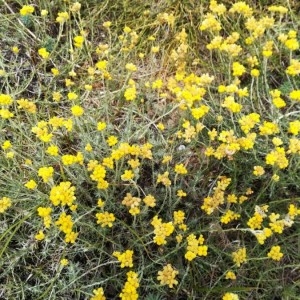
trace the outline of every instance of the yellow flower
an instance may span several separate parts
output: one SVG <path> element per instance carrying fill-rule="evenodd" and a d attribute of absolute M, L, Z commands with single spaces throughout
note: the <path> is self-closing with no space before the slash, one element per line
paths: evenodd
<path fill-rule="evenodd" d="M 37 185 L 37 184 L 34 180 L 30 180 L 25 184 L 24 185 L 25 187 L 29 189 L 35 189 Z"/>
<path fill-rule="evenodd" d="M 151 52 L 154 53 L 160 52 L 159 51 L 160 47 L 158 46 L 152 46 L 151 48 Z"/>
<path fill-rule="evenodd" d="M 38 174 L 41 178 L 42 176 L 42 178 L 44 182 L 45 183 L 49 182 L 53 175 L 54 170 L 53 167 L 41 167 L 40 169 L 39 167 Z"/>
<path fill-rule="evenodd" d="M 229 110 L 233 113 L 237 113 L 241 111 L 242 107 L 242 105 L 236 102 L 235 101 L 233 96 L 229 96 L 225 98 L 223 103 L 222 106 L 223 107 L 227 108 Z"/>
<path fill-rule="evenodd" d="M 106 127 L 106 123 L 104 122 L 98 122 L 97 125 L 97 130 L 100 131 L 104 130 Z"/>
<path fill-rule="evenodd" d="M 279 133 L 279 128 L 277 124 L 272 122 L 264 121 L 263 126 L 262 124 L 259 128 L 260 132 L 260 135 L 271 135 L 277 133 Z"/>
<path fill-rule="evenodd" d="M 222 300 L 239 300 L 239 298 L 237 294 L 233 293 L 225 293 L 222 298 Z"/>
<path fill-rule="evenodd" d="M 127 279 L 120 295 L 121 300 L 137 300 L 138 298 L 137 287 L 138 289 L 139 285 L 138 274 L 132 271 L 128 272 L 127 273 Z M 103 299 L 98 299 L 101 300 Z"/>
<path fill-rule="evenodd" d="M 242 263 L 246 262 L 246 249 L 247 248 L 243 247 L 232 253 L 232 257 L 235 264 L 236 264 L 239 268 Z"/>
<path fill-rule="evenodd" d="M 82 114 L 83 116 L 84 110 L 81 106 L 77 105 L 75 105 L 71 107 L 72 116 L 73 115 L 77 117 L 81 116 Z"/>
<path fill-rule="evenodd" d="M 47 59 L 48 58 L 50 54 L 47 50 L 46 48 L 40 48 L 39 50 L 38 48 L 38 53 L 43 59 Z"/>
<path fill-rule="evenodd" d="M 73 92 L 69 92 L 67 96 L 69 100 L 73 101 L 77 99 L 78 97 L 78 95 L 77 94 Z"/>
<path fill-rule="evenodd" d="M 237 13 L 243 15 L 245 17 L 251 17 L 253 13 L 253 11 L 251 7 L 243 1 L 238 1 L 233 4 L 229 11 L 231 13 Z"/>
<path fill-rule="evenodd" d="M 167 264 L 163 269 L 163 270 L 158 272 L 158 276 L 157 278 L 160 282 L 161 285 L 167 285 L 170 287 L 168 288 L 173 288 L 173 286 L 178 284 L 178 282 L 175 277 L 179 274 L 179 272 L 173 268 L 171 264 Z"/>
<path fill-rule="evenodd" d="M 188 172 L 184 165 L 182 164 L 176 164 L 174 169 L 177 174 L 181 174 L 184 175 L 188 173 Z"/>
<path fill-rule="evenodd" d="M 49 198 L 53 205 L 57 206 L 61 204 L 62 206 L 65 205 L 72 206 L 73 202 L 76 198 L 74 194 L 76 188 L 72 186 L 71 187 L 71 182 L 67 181 L 66 182 L 62 182 L 57 186 L 53 186 L 50 192 L 50 194 Z"/>
<path fill-rule="evenodd" d="M 131 32 L 131 28 L 127 26 L 125 26 L 123 30 L 125 34 L 126 33 L 130 33 Z"/>
<path fill-rule="evenodd" d="M 227 210 L 220 219 L 220 222 L 224 224 L 227 224 L 232 221 L 236 220 L 240 218 L 240 214 L 236 213 L 235 213 L 231 210 Z"/>
<path fill-rule="evenodd" d="M 55 76 L 59 75 L 60 73 L 58 69 L 56 68 L 51 68 L 51 73 Z"/>
<path fill-rule="evenodd" d="M 108 226 L 108 227 L 112 227 L 115 220 L 115 218 L 114 214 L 106 212 L 101 212 L 96 214 L 97 222 L 97 224 L 100 224 L 102 228 L 103 227 Z"/>
<path fill-rule="evenodd" d="M 104 202 L 100 197 L 97 202 L 97 206 L 100 208 L 103 208 L 105 204 L 105 200 Z"/>
<path fill-rule="evenodd" d="M 132 255 L 133 257 L 133 251 L 131 250 L 126 250 L 126 251 L 122 253 L 117 251 L 113 252 L 113 256 L 117 257 L 117 258 L 121 264 L 120 268 L 129 267 L 133 267 L 133 260 Z"/>
<path fill-rule="evenodd" d="M 128 101 L 132 101 L 136 99 L 136 87 L 134 86 L 130 86 L 132 87 L 129 87 L 125 90 L 124 95 L 125 99 Z"/>
<path fill-rule="evenodd" d="M 87 143 L 85 147 L 85 149 L 88 153 L 89 152 L 93 151 L 93 149 L 90 143 Z"/>
<path fill-rule="evenodd" d="M 127 70 L 132 72 L 137 71 L 137 69 L 136 65 L 135 65 L 132 63 L 127 63 L 125 67 L 126 69 Z"/>
<path fill-rule="evenodd" d="M 208 13 L 205 17 L 205 18 L 199 27 L 199 28 L 201 31 L 208 30 L 219 32 L 222 28 L 220 23 L 219 23 L 214 15 L 210 13 Z"/>
<path fill-rule="evenodd" d="M 158 177 L 156 182 L 159 183 L 161 183 L 166 186 L 170 186 L 171 185 L 171 181 L 168 176 L 169 176 L 169 172 L 166 171 L 164 174 L 158 174 Z"/>
<path fill-rule="evenodd" d="M 52 156 L 58 156 L 59 148 L 55 145 L 51 145 L 46 149 L 46 153 Z"/>
<path fill-rule="evenodd" d="M 48 11 L 44 9 L 42 10 L 41 11 L 41 16 L 47 16 L 48 15 Z"/>
<path fill-rule="evenodd" d="M 108 21 L 104 22 L 102 25 L 104 26 L 102 27 L 109 28 L 111 26 L 112 22 Z"/>
<path fill-rule="evenodd" d="M 106 300 L 106 298 L 104 294 L 103 288 L 97 288 L 99 289 L 94 289 L 93 291 L 94 295 L 88 300 Z"/>
<path fill-rule="evenodd" d="M 62 265 L 63 267 L 68 265 L 69 262 L 68 259 L 67 259 L 64 258 L 60 260 L 61 267 Z"/>
<path fill-rule="evenodd" d="M 134 178 L 134 174 L 132 170 L 125 170 L 123 174 L 121 175 L 121 179 L 124 181 L 128 181 L 133 179 Z"/>
<path fill-rule="evenodd" d="M 61 23 L 61 24 L 65 22 L 69 19 L 69 14 L 66 12 L 59 12 L 57 18 L 56 17 L 56 22 Z"/>
<path fill-rule="evenodd" d="M 17 100 L 18 105 L 18 109 L 22 109 L 21 108 L 30 113 L 36 113 L 37 108 L 36 107 L 35 103 L 32 102 L 26 99 L 22 99 L 24 98 Z"/>
<path fill-rule="evenodd" d="M 75 2 L 75 4 L 74 2 L 70 9 L 71 11 L 75 13 L 80 11 L 81 7 L 81 4 L 79 2 Z"/>
<path fill-rule="evenodd" d="M 153 197 L 155 196 L 153 196 L 149 194 L 150 195 L 145 196 L 145 199 L 144 197 L 143 202 L 147 205 L 145 206 L 151 207 L 155 207 L 156 205 L 156 199 Z"/>
<path fill-rule="evenodd" d="M 11 49 L 14 54 L 18 54 L 19 52 L 19 48 L 17 46 L 13 46 Z"/>
<path fill-rule="evenodd" d="M 233 76 L 237 76 L 238 77 L 243 75 L 244 74 L 246 70 L 244 66 L 238 62 L 233 62 L 232 68 L 233 74 Z"/>
<path fill-rule="evenodd" d="M 250 73 L 252 77 L 258 77 L 260 75 L 260 71 L 257 69 L 252 69 Z"/>
<path fill-rule="evenodd" d="M 11 199 L 7 197 L 2 197 L 0 200 L 0 213 L 2 213 L 6 211 L 10 206 L 11 208 L 12 203 Z"/>
<path fill-rule="evenodd" d="M 273 12 L 277 12 L 281 14 L 284 14 L 288 12 L 288 9 L 286 7 L 282 6 L 269 6 L 268 9 L 268 11 Z"/>
<path fill-rule="evenodd" d="M 291 99 L 296 101 L 300 101 L 300 90 L 294 90 L 292 91 L 291 91 L 289 95 Z"/>
<path fill-rule="evenodd" d="M 43 240 L 45 237 L 45 235 L 42 230 L 39 230 L 38 234 L 35 235 L 35 239 L 39 241 Z"/>
<path fill-rule="evenodd" d="M 80 35 L 81 36 L 76 36 L 73 38 L 74 44 L 74 46 L 78 48 L 82 48 L 83 44 L 83 43 L 85 39 L 84 37 Z"/>
<path fill-rule="evenodd" d="M 282 256 L 283 258 L 283 253 L 280 252 L 281 249 L 280 246 L 273 246 L 267 255 L 270 258 L 277 261 L 281 260 Z"/>
<path fill-rule="evenodd" d="M 11 105 L 13 102 L 13 100 L 11 96 L 6 94 L 0 94 L 0 105 Z"/>
<path fill-rule="evenodd" d="M 235 280 L 236 278 L 236 276 L 234 272 L 232 271 L 228 271 L 225 276 L 226 280 L 227 279 Z"/>
<path fill-rule="evenodd" d="M 66 87 L 73 86 L 75 84 L 71 79 L 67 78 L 66 77 L 65 82 Z"/>
<path fill-rule="evenodd" d="M 9 140 L 5 140 L 7 141 L 4 141 L 1 147 L 3 150 L 6 150 L 11 148 L 12 146 L 11 142 Z"/>
<path fill-rule="evenodd" d="M 254 166 L 253 174 L 256 176 L 262 176 L 265 172 L 264 168 L 261 166 Z"/>
<path fill-rule="evenodd" d="M 188 196 L 187 195 L 187 193 L 180 189 L 180 190 L 177 191 L 177 196 L 181 198 L 184 197 Z"/>
<path fill-rule="evenodd" d="M 74 244 L 78 236 L 78 233 L 72 231 L 67 233 L 66 233 L 64 241 L 67 243 L 69 243 Z"/>
<path fill-rule="evenodd" d="M 62 97 L 61 93 L 57 92 L 53 92 L 52 97 L 52 98 L 55 102 L 59 102 L 60 101 Z"/>
<path fill-rule="evenodd" d="M 25 16 L 33 13 L 35 9 L 32 5 L 24 5 L 20 10 L 20 14 L 23 16 Z"/>
<path fill-rule="evenodd" d="M 297 39 L 295 38 L 289 38 L 291 39 L 287 39 L 284 43 L 284 44 L 289 50 L 294 51 L 298 49 L 299 49 L 299 43 Z"/>
<path fill-rule="evenodd" d="M 106 139 L 107 144 L 111 147 L 117 144 L 118 142 L 118 138 L 116 136 L 110 135 L 112 136 L 109 136 L 107 140 Z"/>
<path fill-rule="evenodd" d="M 85 85 L 84 86 L 85 90 L 88 91 L 92 91 L 93 87 L 92 85 L 87 84 Z"/>

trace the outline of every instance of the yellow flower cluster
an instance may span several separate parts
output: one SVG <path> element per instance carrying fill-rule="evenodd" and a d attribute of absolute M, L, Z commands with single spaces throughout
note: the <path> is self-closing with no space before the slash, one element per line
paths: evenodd
<path fill-rule="evenodd" d="M 61 23 L 61 24 L 67 21 L 67 19 L 68 21 L 70 17 L 68 13 L 69 12 L 58 12 L 58 15 L 56 19 L 56 22 Z"/>
<path fill-rule="evenodd" d="M 180 210 L 177 211 L 174 211 L 173 213 L 174 225 L 177 225 L 179 229 L 184 230 L 182 231 L 186 231 L 187 230 L 187 226 L 185 223 L 184 225 L 185 215 L 184 211 Z"/>
<path fill-rule="evenodd" d="M 120 298 L 123 300 L 134 300 L 138 299 L 138 296 L 137 289 L 139 286 L 138 274 L 136 272 L 130 271 L 126 273 L 127 277 L 127 281 L 126 281 L 121 293 L 120 294 Z"/>
<path fill-rule="evenodd" d="M 107 189 L 109 185 L 109 183 L 105 180 L 106 172 L 105 168 L 97 162 L 96 163 L 93 167 L 92 166 L 89 170 L 92 168 L 92 174 L 90 175 L 91 179 L 97 182 L 97 188 L 100 189 Z"/>
<path fill-rule="evenodd" d="M 74 46 L 78 48 L 82 48 L 83 44 L 85 39 L 84 36 L 80 35 L 79 36 L 75 36 L 73 39 L 74 43 Z"/>
<path fill-rule="evenodd" d="M 225 279 L 236 280 L 236 276 L 234 272 L 232 271 L 228 271 L 225 276 Z"/>
<path fill-rule="evenodd" d="M 0 105 L 3 106 L 7 106 L 12 104 L 13 102 L 13 100 L 11 96 L 6 94 L 0 94 Z M 2 117 L 4 119 L 8 119 L 13 117 L 15 115 L 7 109 L 5 108 L 1 108 L 0 111 L 0 117 Z"/>
<path fill-rule="evenodd" d="M 290 92 L 289 96 L 292 100 L 299 101 L 300 101 L 300 90 L 294 90 Z"/>
<path fill-rule="evenodd" d="M 99 289 L 94 289 L 93 292 L 94 295 L 88 300 L 106 300 L 106 297 L 105 297 L 103 288 L 97 288 Z"/>
<path fill-rule="evenodd" d="M 221 223 L 226 224 L 235 220 L 238 220 L 241 216 L 240 214 L 236 213 L 229 209 L 230 210 L 228 210 L 222 215 L 220 219 Z"/>
<path fill-rule="evenodd" d="M 246 249 L 247 248 L 243 247 L 232 253 L 232 258 L 234 263 L 239 267 L 241 266 L 241 264 L 246 262 L 247 255 L 246 253 Z"/>
<path fill-rule="evenodd" d="M 0 200 L 0 213 L 4 213 L 10 206 L 11 208 L 12 203 L 11 199 L 7 197 L 2 197 Z"/>
<path fill-rule="evenodd" d="M 33 189 L 32 190 L 36 188 L 37 184 L 34 180 L 30 180 L 24 184 L 25 187 L 29 189 Z"/>
<path fill-rule="evenodd" d="M 171 264 L 167 264 L 164 268 L 163 266 L 163 270 L 158 272 L 158 276 L 157 278 L 160 282 L 161 285 L 167 285 L 170 287 L 168 288 L 173 288 L 173 286 L 178 284 L 178 280 L 177 282 L 176 277 L 179 273 L 176 269 L 173 268 Z"/>
<path fill-rule="evenodd" d="M 233 293 L 225 293 L 222 298 L 222 300 L 239 300 L 239 298 L 237 294 Z"/>
<path fill-rule="evenodd" d="M 204 198 L 204 202 L 201 208 L 203 210 L 209 215 L 213 213 L 214 210 L 224 203 L 224 192 L 230 183 L 231 179 L 224 176 L 225 177 L 221 177 L 217 183 L 217 185 L 214 189 L 214 192 L 212 196 L 207 196 L 209 197 Z"/>
<path fill-rule="evenodd" d="M 296 59 L 291 59 L 290 64 L 287 68 L 286 70 L 286 74 L 293 76 L 296 76 L 300 74 L 300 61 Z"/>
<path fill-rule="evenodd" d="M 158 174 L 157 181 L 155 182 L 160 183 L 161 183 L 167 187 L 171 185 L 171 180 L 169 178 L 169 172 L 167 171 L 163 174 Z"/>
<path fill-rule="evenodd" d="M 186 168 L 183 164 L 176 164 L 174 169 L 175 171 L 175 173 L 183 175 L 187 174 L 188 172 Z"/>
<path fill-rule="evenodd" d="M 140 208 L 139 208 L 141 201 L 141 199 L 137 197 L 133 197 L 131 193 L 127 193 L 123 200 L 122 199 L 122 204 L 128 207 L 129 209 L 129 213 L 134 216 L 140 213 Z"/>
<path fill-rule="evenodd" d="M 0 105 L 2 106 L 7 105 L 11 105 L 13 102 L 13 100 L 11 96 L 7 94 L 0 94 Z"/>
<path fill-rule="evenodd" d="M 56 226 L 59 226 L 59 230 L 65 233 L 65 242 L 74 244 L 78 235 L 78 233 L 77 233 L 72 230 L 73 228 L 74 223 L 71 215 L 68 215 L 64 212 L 62 212 L 59 217 L 57 221 L 55 223 Z"/>
<path fill-rule="evenodd" d="M 253 129 L 256 124 L 260 122 L 260 115 L 256 113 L 250 113 L 252 114 L 242 116 L 238 121 L 239 124 L 242 131 L 246 134 L 248 134 L 251 129 Z"/>
<path fill-rule="evenodd" d="M 267 154 L 265 159 L 267 164 L 274 166 L 278 166 L 280 169 L 284 169 L 288 166 L 289 162 L 289 161 L 286 157 L 286 153 L 284 148 L 282 147 L 276 147 L 274 151 L 273 149 L 270 153 Z"/>
<path fill-rule="evenodd" d="M 50 226 L 52 222 L 51 214 L 52 210 L 52 208 L 50 207 L 38 207 L 37 211 L 39 216 L 44 219 L 43 220 L 43 221 L 45 228 L 50 228 Z"/>
<path fill-rule="evenodd" d="M 204 245 L 203 245 L 205 240 L 203 236 L 204 235 L 200 235 L 198 239 L 197 238 L 194 234 L 190 234 L 187 238 L 187 252 L 185 253 L 185 257 L 188 261 L 192 261 L 197 256 L 207 256 L 208 246 Z"/>
<path fill-rule="evenodd" d="M 52 178 L 54 170 L 53 167 L 41 167 L 40 169 L 39 167 L 38 174 L 41 178 L 42 177 L 44 183 L 48 183 Z"/>
<path fill-rule="evenodd" d="M 82 152 L 78 152 L 76 155 L 66 154 L 61 156 L 62 163 L 66 166 L 78 163 L 78 164 L 83 165 L 83 162 L 84 158 Z"/>
<path fill-rule="evenodd" d="M 172 222 L 164 223 L 163 223 L 161 218 L 158 218 L 158 216 L 154 216 L 156 217 L 153 217 L 151 224 L 154 228 L 154 235 L 153 241 L 158 245 L 164 245 L 167 243 L 166 238 L 172 234 L 174 230 L 174 226 Z"/>
<path fill-rule="evenodd" d="M 272 96 L 272 101 L 275 107 L 280 108 L 282 108 L 286 106 L 286 102 L 281 98 L 281 91 L 280 91 L 276 89 L 275 90 L 271 90 L 270 92 L 271 98 Z"/>
<path fill-rule="evenodd" d="M 31 5 L 24 5 L 20 10 L 20 12 L 21 16 L 25 16 L 31 14 L 35 11 L 35 8 Z"/>
<path fill-rule="evenodd" d="M 24 98 L 20 99 L 16 101 L 18 104 L 18 109 L 23 109 L 28 112 L 31 113 L 36 113 L 37 108 L 36 107 L 35 103 L 32 102 L 27 99 L 22 99 Z"/>
<path fill-rule="evenodd" d="M 253 216 L 254 217 L 252 217 L 248 220 L 247 225 L 252 229 L 261 229 L 263 221 L 264 215 L 258 212 L 255 212 Z"/>
<path fill-rule="evenodd" d="M 121 264 L 120 268 L 129 267 L 129 268 L 133 267 L 133 260 L 132 255 L 133 257 L 133 251 L 131 250 L 126 250 L 126 251 L 122 253 L 117 251 L 113 252 L 113 256 L 115 256 Z"/>
<path fill-rule="evenodd" d="M 44 59 L 50 58 L 49 57 L 50 53 L 48 52 L 46 48 L 41 48 L 39 49 L 38 50 L 38 54 Z"/>
<path fill-rule="evenodd" d="M 68 182 L 61 182 L 58 186 L 54 186 L 51 188 L 50 195 L 50 200 L 54 206 L 62 205 L 61 206 L 67 205 L 70 207 L 72 206 L 74 201 L 76 198 L 74 194 L 76 188 L 73 186 L 71 186 L 71 182 L 67 181 Z"/>
<path fill-rule="evenodd" d="M 136 93 L 137 95 L 136 85 L 134 80 L 130 79 L 128 83 L 129 85 L 125 91 L 124 93 L 124 97 L 127 101 L 131 101 L 135 100 L 137 96 Z"/>
<path fill-rule="evenodd" d="M 236 102 L 235 101 L 234 97 L 233 96 L 229 96 L 225 98 L 223 103 L 222 106 L 223 107 L 227 108 L 230 112 L 235 113 L 237 113 L 241 111 L 242 107 L 242 105 Z"/>
<path fill-rule="evenodd" d="M 279 252 L 281 251 L 281 247 L 279 246 L 273 246 L 269 252 L 268 252 L 267 256 L 272 259 L 277 261 L 281 260 L 282 256 L 283 258 L 283 253 Z"/>
<path fill-rule="evenodd" d="M 97 221 L 98 222 L 96 223 L 101 225 L 101 227 L 106 227 L 104 226 L 112 227 L 113 225 L 114 220 L 115 222 L 115 217 L 113 213 L 111 213 L 104 211 L 106 212 L 101 212 L 96 214 Z"/>

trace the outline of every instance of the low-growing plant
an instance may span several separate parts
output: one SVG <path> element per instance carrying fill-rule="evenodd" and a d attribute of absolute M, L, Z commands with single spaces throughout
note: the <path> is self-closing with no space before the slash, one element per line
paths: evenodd
<path fill-rule="evenodd" d="M 0 111 L 1 143 L 0 218 L 0 299 L 7 299 L 182 299 L 298 299 L 300 294 L 299 273 L 299 253 L 300 131 L 300 65 L 298 4 L 291 1 L 234 2 L 226 1 L 129 1 L 36 1 L 31 2 L 3 0 L 1 8 Z"/>

